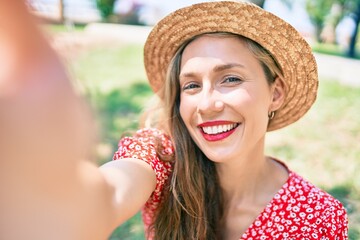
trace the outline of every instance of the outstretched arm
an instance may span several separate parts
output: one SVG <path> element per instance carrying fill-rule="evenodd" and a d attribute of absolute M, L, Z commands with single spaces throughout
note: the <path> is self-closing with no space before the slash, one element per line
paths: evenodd
<path fill-rule="evenodd" d="M 76 94 L 60 61 L 43 36 L 22 1 L 16 0 L 12 1 L 0 0 L 0 206 L 0 239 L 15 240 L 19 239 L 56 240 L 93 240 L 106 239 L 113 229 L 137 211 L 151 193 L 155 185 L 155 175 L 149 166 L 144 163 L 126 160 L 115 168 L 99 168 L 89 160 L 95 137 L 92 117 L 84 101 Z"/>
<path fill-rule="evenodd" d="M 155 173 L 148 163 L 136 159 L 126 158 L 128 159 L 115 160 L 102 165 L 100 169 L 104 175 L 108 184 L 113 188 L 115 198 L 113 199 L 118 212 L 117 216 L 120 218 L 116 221 L 122 223 L 139 211 L 139 210 L 149 198 L 151 194 L 155 189 L 156 181 Z"/>

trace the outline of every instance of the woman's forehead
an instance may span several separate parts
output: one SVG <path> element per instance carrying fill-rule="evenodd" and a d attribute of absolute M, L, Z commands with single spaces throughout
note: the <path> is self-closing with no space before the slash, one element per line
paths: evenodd
<path fill-rule="evenodd" d="M 232 64 L 247 65 L 247 62 L 251 62 L 254 61 L 258 62 L 246 45 L 243 40 L 235 36 L 229 35 L 225 37 L 221 35 L 222 36 L 212 35 L 202 35 L 195 39 L 186 46 L 183 52 L 181 59 L 181 68 L 189 61 L 197 58 L 198 62 L 202 59 L 207 60 L 211 59 L 215 61 L 220 61 L 224 64 Z"/>

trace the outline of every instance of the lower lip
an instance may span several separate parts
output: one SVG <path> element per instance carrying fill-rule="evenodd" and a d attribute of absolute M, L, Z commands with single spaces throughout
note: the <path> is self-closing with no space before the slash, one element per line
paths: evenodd
<path fill-rule="evenodd" d="M 204 138 L 208 141 L 219 141 L 224 139 L 231 135 L 236 129 L 235 127 L 234 129 L 233 129 L 229 131 L 217 134 L 208 134 L 204 133 L 201 129 L 201 132 Z"/>

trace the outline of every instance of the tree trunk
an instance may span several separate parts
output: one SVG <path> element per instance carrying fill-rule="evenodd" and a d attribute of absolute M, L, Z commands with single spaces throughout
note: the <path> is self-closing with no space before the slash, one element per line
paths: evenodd
<path fill-rule="evenodd" d="M 355 28 L 352 36 L 351 39 L 347 56 L 351 58 L 355 58 L 356 56 L 356 45 L 358 32 L 359 28 L 360 20 L 360 1 L 358 1 L 357 8 L 356 12 L 354 13 L 355 15 Z"/>
<path fill-rule="evenodd" d="M 58 5 L 59 3 L 59 19 L 60 23 L 64 23 L 65 19 L 64 12 L 64 0 L 59 0 Z"/>
<path fill-rule="evenodd" d="M 263 7 L 265 0 L 252 0 L 249 2 L 251 2 L 257 5 L 262 8 L 263 8 Z"/>
<path fill-rule="evenodd" d="M 315 25 L 315 36 L 318 43 L 321 43 L 322 41 L 321 35 L 322 29 L 322 24 L 321 22 L 317 22 L 313 25 Z"/>

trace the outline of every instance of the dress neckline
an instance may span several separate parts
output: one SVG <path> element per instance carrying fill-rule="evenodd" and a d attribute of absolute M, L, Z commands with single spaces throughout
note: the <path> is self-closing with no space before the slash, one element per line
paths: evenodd
<path fill-rule="evenodd" d="M 272 199 L 268 202 L 264 208 L 260 213 L 249 226 L 245 232 L 241 234 L 239 240 L 246 239 L 250 233 L 250 231 L 260 223 L 263 224 L 269 220 L 271 211 L 271 207 L 273 206 L 275 202 L 279 200 L 286 192 L 285 190 L 291 182 L 294 176 L 294 172 L 291 171 L 286 164 L 278 159 L 271 157 L 269 158 L 283 166 L 288 173 L 288 176 L 286 180 L 279 189 L 274 195 Z M 261 220 L 260 220 L 263 216 L 265 218 Z"/>

